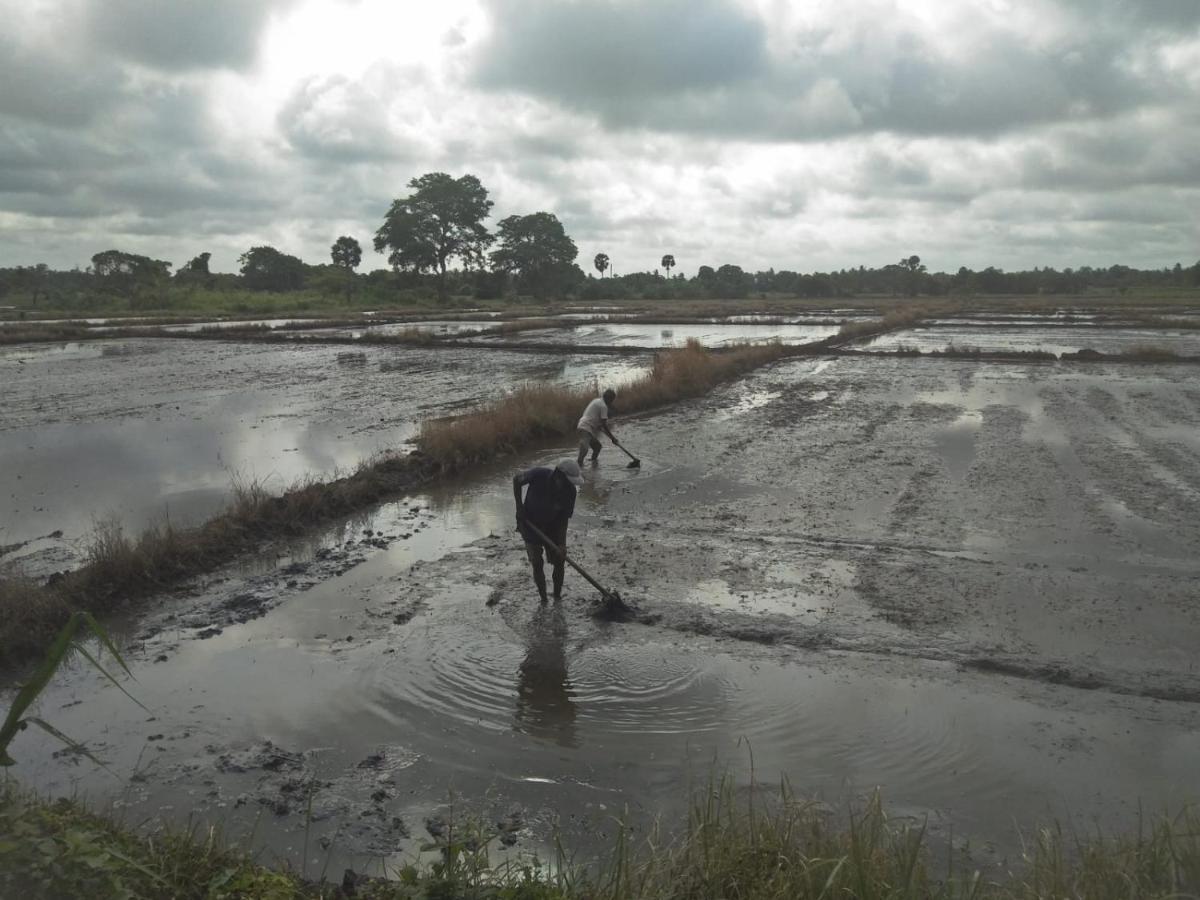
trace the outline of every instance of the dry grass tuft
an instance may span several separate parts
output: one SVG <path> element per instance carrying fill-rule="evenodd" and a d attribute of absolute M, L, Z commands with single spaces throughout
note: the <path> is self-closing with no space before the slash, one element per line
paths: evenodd
<path fill-rule="evenodd" d="M 7 657 L 24 659 L 33 658 L 42 653 L 63 623 L 68 620 L 72 611 L 63 596 L 57 592 L 45 589 L 31 580 L 20 578 L 0 579 L 0 662 Z"/>
<path fill-rule="evenodd" d="M 597 394 L 597 388 L 574 388 L 550 384 L 531 383 L 521 386 L 505 396 L 461 417 L 423 422 L 417 447 L 442 470 L 451 471 L 515 452 L 535 441 L 572 435 L 585 404 Z M 629 383 L 615 386 L 618 395 L 614 409 L 619 413 L 639 412 L 705 393 L 715 385 L 796 351 L 778 342 L 738 345 L 719 352 L 708 350 L 692 339 L 683 348 L 660 351 L 649 374 Z"/>
<path fill-rule="evenodd" d="M 575 320 L 552 318 L 531 318 L 503 322 L 494 328 L 484 332 L 504 335 L 535 330 L 560 329 L 573 328 L 582 323 Z"/>
<path fill-rule="evenodd" d="M 939 303 L 914 303 L 886 312 L 880 319 L 844 322 L 836 336 L 837 343 L 874 337 L 885 333 L 910 327 L 927 318 L 951 315 L 961 311 L 962 304 L 955 302 L 941 302 Z"/>
<path fill-rule="evenodd" d="M 1126 360 L 1153 362 L 1170 362 L 1179 361 L 1182 357 L 1176 352 L 1168 348 L 1160 346 L 1144 344 L 1131 347 L 1122 352 L 1121 356 Z"/>
<path fill-rule="evenodd" d="M 27 343 L 46 343 L 74 341 L 96 336 L 84 322 L 70 322 L 52 323 L 18 324 L 4 323 L 0 328 L 0 345 Z"/>
<path fill-rule="evenodd" d="M 430 346 L 438 343 L 440 339 L 433 329 L 416 326 L 408 326 L 386 334 L 373 335 L 368 332 L 355 340 L 362 342 L 369 343 L 400 344 L 415 346 Z"/>

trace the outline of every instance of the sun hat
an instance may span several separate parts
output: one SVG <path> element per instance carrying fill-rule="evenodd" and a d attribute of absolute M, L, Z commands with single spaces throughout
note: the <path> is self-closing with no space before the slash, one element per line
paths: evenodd
<path fill-rule="evenodd" d="M 578 463 L 572 459 L 563 459 L 556 466 L 556 470 L 562 473 L 574 486 L 579 487 L 584 485 L 584 479 Z"/>

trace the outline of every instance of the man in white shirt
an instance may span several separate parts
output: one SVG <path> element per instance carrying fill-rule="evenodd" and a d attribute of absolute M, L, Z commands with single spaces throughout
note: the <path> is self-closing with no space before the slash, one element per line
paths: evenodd
<path fill-rule="evenodd" d="M 591 461 L 595 463 L 602 448 L 599 438 L 601 433 L 606 434 L 614 444 L 619 446 L 619 442 L 612 433 L 608 424 L 610 408 L 616 397 L 616 392 L 608 388 L 601 397 L 594 399 L 589 403 L 577 425 L 579 437 L 578 464 L 582 465 L 589 449 L 592 451 Z"/>

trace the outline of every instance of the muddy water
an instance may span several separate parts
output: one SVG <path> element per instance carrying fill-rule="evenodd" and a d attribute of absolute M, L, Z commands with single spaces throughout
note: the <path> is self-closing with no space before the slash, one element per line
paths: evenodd
<path fill-rule="evenodd" d="M 886 334 L 869 342 L 872 349 L 914 348 L 925 352 L 955 348 L 976 348 L 986 351 L 1047 351 L 1057 355 L 1091 349 L 1104 353 L 1119 353 L 1141 346 L 1163 347 L 1182 355 L 1200 355 L 1200 333 L 1194 330 L 1100 327 L 1063 325 L 1050 328 L 1008 327 L 984 322 L 972 324 L 964 320 L 946 320 L 955 323 L 915 328 Z"/>
<path fill-rule="evenodd" d="M 14 548 L 0 557 L 0 566 L 19 562 L 23 570 L 39 575 L 71 566 L 79 559 L 81 541 L 98 518 L 113 517 L 132 530 L 163 518 L 184 526 L 213 514 L 226 500 L 234 479 L 257 480 L 277 491 L 304 477 L 325 477 L 379 451 L 404 446 L 422 418 L 451 413 L 524 380 L 560 380 L 574 384 L 620 380 L 640 373 L 647 360 L 528 356 L 506 353 L 500 361 L 485 351 L 433 351 L 405 348 L 286 347 L 214 342 L 196 343 L 147 339 L 55 345 L 18 345 L 0 349 L 0 381 L 4 382 L 0 421 L 0 496 L 6 499 L 0 525 L 0 547 Z"/>
<path fill-rule="evenodd" d="M 803 324 L 757 324 L 750 322 L 717 322 L 702 324 L 658 324 L 637 322 L 633 323 L 602 323 L 582 325 L 569 329 L 552 329 L 524 332 L 516 336 L 476 338 L 482 342 L 513 340 L 573 344 L 581 346 L 604 345 L 649 348 L 679 346 L 693 339 L 708 347 L 718 347 L 738 342 L 778 339 L 784 343 L 795 344 L 812 342 L 837 333 L 838 326 Z"/>
<path fill-rule="evenodd" d="M 60 794 L 77 790 L 138 820 L 195 816 L 246 831 L 298 867 L 309 818 L 309 872 L 409 853 L 432 825 L 465 805 L 503 826 L 518 850 L 546 850 L 555 823 L 586 849 L 605 843 L 610 815 L 627 807 L 640 823 L 661 812 L 669 822 L 689 784 L 726 759 L 745 785 L 749 739 L 759 776 L 770 783 L 784 773 L 798 790 L 837 802 L 882 784 L 893 807 L 1000 857 L 1015 847 L 1014 827 L 1054 816 L 1112 828 L 1199 794 L 1200 678 L 1193 666 L 1200 616 L 1195 600 L 1200 394 L 1178 368 L 999 366 L 947 360 L 839 359 L 782 363 L 698 402 L 615 426 L 645 465 L 631 471 L 607 448 L 583 490 L 569 540 L 581 562 L 639 606 L 635 622 L 599 622 L 590 615 L 591 590 L 571 573 L 562 606 L 537 604 L 513 530 L 508 468 L 481 471 L 457 489 L 382 507 L 303 547 L 289 547 L 194 587 L 125 631 L 144 713 L 92 674 L 75 669 L 45 697 L 42 715 L 104 753 L 118 779 L 60 755 L 36 734 L 23 733 L 14 749 L 30 784 Z M 519 464 L 554 461 L 552 450 Z"/>
<path fill-rule="evenodd" d="M 307 329 L 301 332 L 305 335 L 327 335 L 356 338 L 366 335 L 383 335 L 401 333 L 411 331 L 425 331 L 439 335 L 453 335 L 460 332 L 496 328 L 497 322 L 488 319 L 476 320 L 426 320 L 411 322 L 386 323 L 377 325 L 365 324 L 364 327 L 352 328 L 339 327 L 324 329 Z"/>

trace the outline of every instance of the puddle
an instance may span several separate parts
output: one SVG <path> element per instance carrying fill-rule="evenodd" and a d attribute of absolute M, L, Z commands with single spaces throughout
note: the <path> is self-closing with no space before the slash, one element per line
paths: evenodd
<path fill-rule="evenodd" d="M 975 409 L 963 412 L 953 423 L 940 429 L 934 437 L 935 445 L 952 477 L 959 480 L 964 478 L 975 458 L 976 437 L 983 420 L 982 410 Z"/>

